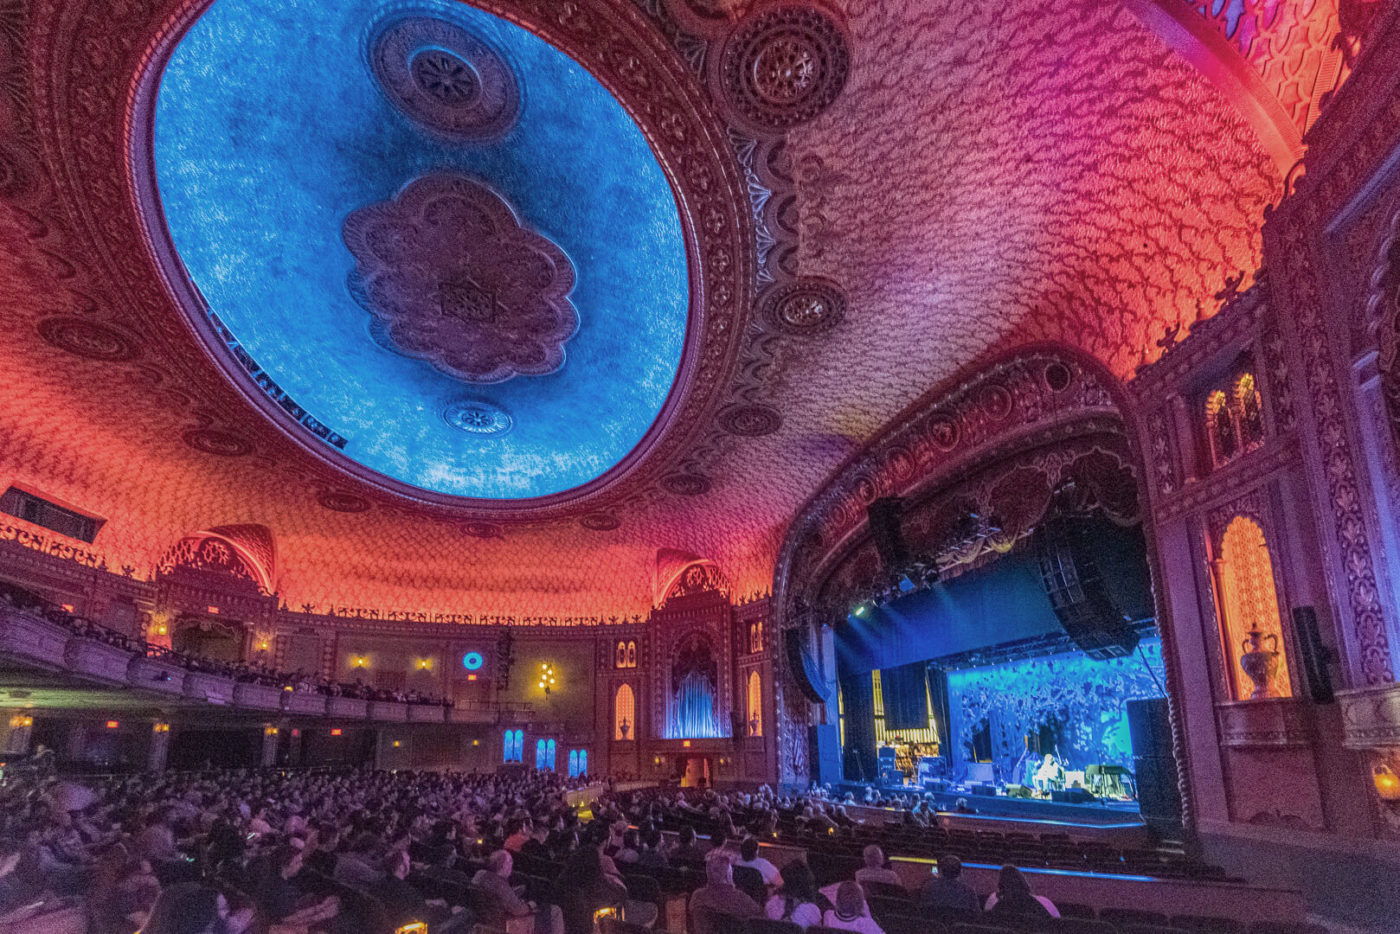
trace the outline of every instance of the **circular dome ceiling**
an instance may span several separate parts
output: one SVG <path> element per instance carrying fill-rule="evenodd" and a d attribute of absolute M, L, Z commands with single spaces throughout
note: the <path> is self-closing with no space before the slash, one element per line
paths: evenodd
<path fill-rule="evenodd" d="M 639 445 L 664 407 L 682 361 L 689 301 L 686 249 L 675 197 L 642 132 L 600 82 L 569 57 L 522 28 L 456 2 L 389 4 L 362 0 L 216 0 L 181 39 L 164 69 L 155 106 L 153 157 L 164 219 L 175 250 L 208 307 L 187 309 L 228 371 L 276 404 L 282 426 L 325 452 L 412 487 L 453 496 L 514 501 L 563 493 L 604 475 Z"/>

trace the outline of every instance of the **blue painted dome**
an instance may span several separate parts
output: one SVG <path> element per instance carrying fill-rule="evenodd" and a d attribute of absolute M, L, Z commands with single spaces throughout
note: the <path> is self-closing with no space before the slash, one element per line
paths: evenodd
<path fill-rule="evenodd" d="M 236 370 L 282 406 L 286 426 L 386 477 L 441 494 L 508 501 L 570 491 L 608 472 L 640 442 L 659 414 L 676 379 L 685 339 L 689 294 L 685 246 L 674 195 L 644 136 L 613 96 L 576 62 L 526 30 L 457 2 L 387 4 L 362 0 L 216 0 L 179 43 L 164 70 L 156 103 L 153 152 L 162 207 L 174 247 L 208 307 L 189 312 L 209 317 Z"/>

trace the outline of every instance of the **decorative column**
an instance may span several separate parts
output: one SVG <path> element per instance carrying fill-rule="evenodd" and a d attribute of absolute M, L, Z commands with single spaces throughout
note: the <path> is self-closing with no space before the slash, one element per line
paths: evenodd
<path fill-rule="evenodd" d="M 152 724 L 152 730 L 148 743 L 146 761 L 147 770 L 153 772 L 163 772 L 167 766 L 170 740 L 170 723 L 163 721 L 158 721 Z"/>
<path fill-rule="evenodd" d="M 270 767 L 276 764 L 278 750 L 280 738 L 280 728 L 276 725 L 269 724 L 263 728 L 263 739 L 259 764 L 263 767 Z"/>

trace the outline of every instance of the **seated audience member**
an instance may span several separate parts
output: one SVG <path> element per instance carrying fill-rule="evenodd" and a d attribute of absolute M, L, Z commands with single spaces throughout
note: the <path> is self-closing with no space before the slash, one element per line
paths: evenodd
<path fill-rule="evenodd" d="M 854 876 L 856 883 L 873 883 L 898 887 L 902 887 L 901 881 L 897 873 L 885 866 L 885 855 L 878 845 L 871 844 L 865 847 L 862 854 L 864 866 L 856 871 Z"/>
<path fill-rule="evenodd" d="M 776 866 L 764 857 L 759 856 L 759 845 L 756 838 L 750 836 L 743 839 L 739 847 L 740 857 L 735 866 L 749 868 L 759 871 L 766 886 L 773 888 L 782 885 L 782 877 Z"/>
<path fill-rule="evenodd" d="M 509 824 L 509 833 L 504 842 L 504 848 L 513 853 L 519 852 L 524 843 L 529 838 L 530 822 L 516 819 Z"/>
<path fill-rule="evenodd" d="M 521 845 L 520 854 L 535 859 L 549 861 L 554 859 L 554 854 L 547 842 L 551 832 L 549 826 L 544 822 L 540 822 L 534 825 L 529 838 Z"/>
<path fill-rule="evenodd" d="M 834 907 L 824 912 L 822 923 L 825 927 L 860 932 L 864 934 L 885 934 L 878 924 L 869 916 L 863 891 L 859 883 L 852 881 L 841 882 L 838 888 Z"/>
<path fill-rule="evenodd" d="M 648 825 L 646 829 L 640 834 L 641 840 L 637 863 L 639 867 L 650 869 L 662 868 L 670 864 L 663 849 L 663 838 L 660 830 L 653 825 Z"/>
<path fill-rule="evenodd" d="M 984 910 L 991 915 L 1008 915 L 1059 918 L 1059 912 L 1048 898 L 1034 895 L 1023 873 L 1014 865 L 1006 864 L 1001 867 L 997 890 L 988 897 Z"/>
<path fill-rule="evenodd" d="M 762 916 L 761 908 L 753 899 L 739 890 L 733 883 L 732 872 L 733 867 L 731 855 L 716 849 L 705 858 L 707 884 L 694 892 L 690 897 L 689 906 L 698 934 L 724 934 L 723 930 L 716 927 L 714 919 L 724 917 L 745 919 Z"/>
<path fill-rule="evenodd" d="M 339 904 L 335 895 L 320 899 L 303 887 L 299 878 L 303 869 L 303 849 L 285 843 L 262 861 L 260 871 L 254 874 L 255 882 L 252 891 L 259 913 L 267 923 L 292 927 L 305 927 L 328 920 L 338 914 Z"/>
<path fill-rule="evenodd" d="M 332 876 L 337 881 L 353 886 L 370 886 L 380 881 L 383 877 L 383 872 L 374 865 L 375 859 L 374 852 L 378 844 L 378 840 L 373 833 L 365 832 L 357 835 L 351 842 L 347 850 L 336 855 Z"/>
<path fill-rule="evenodd" d="M 813 925 L 821 925 L 824 911 L 832 907 L 830 902 L 818 892 L 815 879 L 811 869 L 803 860 L 786 865 L 784 870 L 782 888 L 768 900 L 765 906 L 765 914 L 769 919 L 789 921 L 805 929 Z"/>
<path fill-rule="evenodd" d="M 246 910 L 235 913 L 231 912 L 225 896 L 214 888 L 198 883 L 179 883 L 165 888 L 158 897 L 145 924 L 141 928 L 140 934 L 242 934 L 251 921 L 251 912 Z"/>
<path fill-rule="evenodd" d="M 640 839 L 637 829 L 628 829 L 623 834 L 621 847 L 612 856 L 615 863 L 620 864 L 635 865 L 640 859 Z"/>
<path fill-rule="evenodd" d="M 555 883 L 553 901 L 561 908 L 566 934 L 593 934 L 593 913 L 601 908 L 623 906 L 627 898 L 627 891 L 620 878 L 605 872 L 600 847 L 604 841 L 591 837 L 582 841 L 579 847 L 566 861 Z"/>
<path fill-rule="evenodd" d="M 672 862 L 677 863 L 699 863 L 704 861 L 709 848 L 697 839 L 695 830 L 692 826 L 684 825 L 677 834 L 677 843 L 671 850 L 669 855 Z"/>
<path fill-rule="evenodd" d="M 563 917 L 560 908 L 554 905 L 537 905 L 522 899 L 508 881 L 513 871 L 513 858 L 508 850 L 497 850 L 488 859 L 487 867 L 478 871 L 471 883 L 493 900 L 502 914 L 508 917 L 524 917 L 535 914 L 535 934 L 562 934 L 564 927 Z"/>
<path fill-rule="evenodd" d="M 962 864 L 958 857 L 950 855 L 938 858 L 936 873 L 924 886 L 919 897 L 919 904 L 922 909 L 951 909 L 977 913 L 981 911 L 981 900 L 975 891 L 961 880 Z"/>

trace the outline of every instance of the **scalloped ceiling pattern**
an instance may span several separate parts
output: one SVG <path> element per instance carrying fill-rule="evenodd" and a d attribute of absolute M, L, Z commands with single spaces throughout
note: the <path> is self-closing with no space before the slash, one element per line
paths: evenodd
<path fill-rule="evenodd" d="M 183 362 L 99 362 L 59 350 L 40 338 L 35 322 L 48 315 L 82 316 L 83 268 L 67 269 L 49 255 L 67 256 L 61 228 L 41 232 L 0 198 L 0 324 L 11 338 L 0 346 L 8 387 L 0 396 L 0 483 L 21 479 L 110 519 L 94 546 L 115 566 L 134 564 L 143 574 L 179 538 L 201 528 L 250 522 L 267 526 L 275 536 L 280 589 L 289 604 L 562 615 L 646 612 L 660 547 L 713 558 L 739 594 L 767 588 L 785 524 L 842 461 L 900 410 L 942 380 L 1009 346 L 1050 337 L 1087 349 L 1123 377 L 1157 353 L 1154 343 L 1166 327 L 1196 320 L 1228 275 L 1257 267 L 1262 209 L 1280 188 L 1270 162 L 1227 102 L 1127 14 L 1086 1 L 1052 5 L 1016 0 L 989 17 L 976 4 L 847 2 L 853 52 L 849 83 L 831 111 L 789 135 L 801 202 L 801 274 L 831 277 L 848 296 L 844 319 L 828 334 L 778 338 L 758 402 L 781 412 L 781 429 L 758 438 L 723 435 L 695 456 L 711 487 L 700 495 L 651 494 L 617 509 L 615 531 L 591 531 L 572 518 L 525 527 L 498 519 L 503 537 L 474 537 L 463 520 L 437 520 L 346 483 L 330 489 L 270 429 L 247 439 L 251 453 L 220 457 L 182 442 L 185 433 L 222 424 L 208 415 L 241 407 L 212 370 Z M 364 512 L 333 511 L 317 503 L 329 491 L 363 495 L 372 502 Z M 0 133 L 6 125 L 6 82 L 0 82 Z"/>

